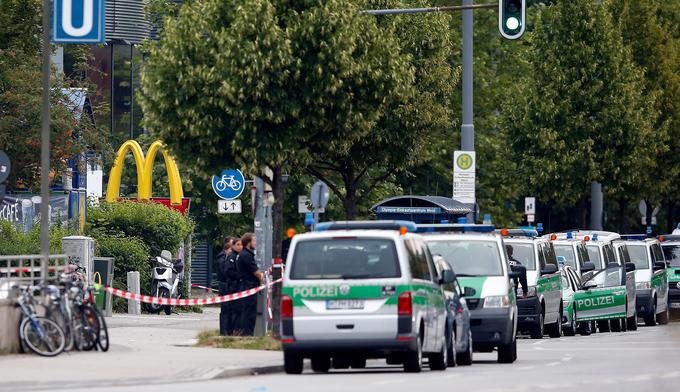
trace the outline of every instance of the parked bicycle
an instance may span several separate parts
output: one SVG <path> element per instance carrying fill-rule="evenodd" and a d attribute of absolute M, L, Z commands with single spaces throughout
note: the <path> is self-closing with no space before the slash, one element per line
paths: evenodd
<path fill-rule="evenodd" d="M 63 331 L 56 322 L 48 318 L 38 316 L 35 312 L 35 305 L 32 293 L 36 288 L 30 286 L 21 288 L 21 292 L 17 300 L 17 303 L 21 310 L 23 315 L 23 319 L 19 328 L 20 338 L 23 346 L 42 356 L 51 357 L 55 356 L 64 351 L 66 343 L 65 335 Z"/>

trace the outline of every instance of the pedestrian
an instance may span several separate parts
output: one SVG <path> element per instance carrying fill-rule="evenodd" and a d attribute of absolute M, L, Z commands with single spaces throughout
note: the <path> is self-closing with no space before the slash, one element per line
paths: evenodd
<path fill-rule="evenodd" d="M 256 238 L 253 233 L 245 233 L 241 240 L 243 248 L 239 254 L 236 262 L 241 281 L 241 291 L 255 288 L 262 284 L 264 277 L 255 260 L 255 256 L 254 252 L 256 245 Z M 254 335 L 257 307 L 257 295 L 252 295 L 240 300 L 240 332 L 244 335 L 250 336 Z"/>
<path fill-rule="evenodd" d="M 228 294 L 228 279 L 226 274 L 227 268 L 227 260 L 228 256 L 231 252 L 232 238 L 227 237 L 222 242 L 223 246 L 222 251 L 218 254 L 216 258 L 219 295 L 221 296 Z M 226 303 L 221 303 L 219 329 L 220 327 L 220 335 L 224 336 L 234 331 L 230 321 L 229 308 Z"/>
<path fill-rule="evenodd" d="M 239 238 L 233 237 L 231 239 L 231 251 L 227 257 L 225 268 L 225 275 L 227 279 L 227 286 L 228 284 L 227 294 L 231 294 L 240 291 L 241 282 L 240 275 L 237 268 L 236 261 L 240 252 L 242 251 L 243 247 Z M 238 305 L 233 301 L 222 303 L 226 304 L 228 316 L 227 317 L 228 323 L 227 334 L 232 335 L 239 330 L 240 314 Z"/>

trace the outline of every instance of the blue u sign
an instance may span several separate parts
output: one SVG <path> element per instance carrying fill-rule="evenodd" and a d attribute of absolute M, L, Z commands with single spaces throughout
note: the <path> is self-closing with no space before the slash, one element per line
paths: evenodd
<path fill-rule="evenodd" d="M 53 33 L 52 40 L 56 43 L 105 43 L 105 0 L 53 0 Z"/>
<path fill-rule="evenodd" d="M 227 200 L 237 199 L 242 193 L 245 187 L 245 180 L 241 171 L 234 169 L 227 169 L 222 172 L 220 176 L 212 176 L 212 186 L 215 193 L 221 198 Z"/>

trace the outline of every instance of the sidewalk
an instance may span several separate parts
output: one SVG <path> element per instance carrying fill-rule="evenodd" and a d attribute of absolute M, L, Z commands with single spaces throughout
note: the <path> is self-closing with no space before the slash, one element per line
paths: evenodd
<path fill-rule="evenodd" d="M 139 316 L 117 315 L 107 319 L 111 344 L 110 352 L 76 352 L 64 353 L 54 358 L 45 358 L 34 355 L 20 355 L 0 356 L 0 391 L 69 389 L 103 386 L 174 383 L 282 371 L 282 354 L 278 352 L 205 348 L 190 347 L 195 343 L 194 337 L 201 331 L 218 329 L 219 308 L 204 308 L 204 314 L 143 315 Z"/>

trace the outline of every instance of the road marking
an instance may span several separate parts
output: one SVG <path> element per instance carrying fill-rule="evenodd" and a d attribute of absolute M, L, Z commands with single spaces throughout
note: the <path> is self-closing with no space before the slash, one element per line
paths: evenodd
<path fill-rule="evenodd" d="M 666 379 L 676 378 L 680 376 L 680 371 L 676 371 L 669 373 L 662 376 L 661 377 L 661 378 Z"/>
<path fill-rule="evenodd" d="M 565 362 L 569 361 L 573 359 L 573 355 L 568 355 L 564 357 L 560 360 L 564 362 Z"/>
<path fill-rule="evenodd" d="M 549 367 L 560 365 L 559 364 L 561 363 L 559 362 L 552 362 L 545 365 Z"/>
<path fill-rule="evenodd" d="M 537 345 L 545 343 L 545 342 L 549 340 L 547 339 L 544 339 L 540 340 L 534 343 L 531 344 L 535 346 L 536 345 Z"/>
<path fill-rule="evenodd" d="M 647 374 L 641 374 L 643 375 L 639 375 L 632 377 L 628 378 L 627 381 L 632 382 L 636 382 L 647 381 L 652 379 L 652 376 Z"/>

